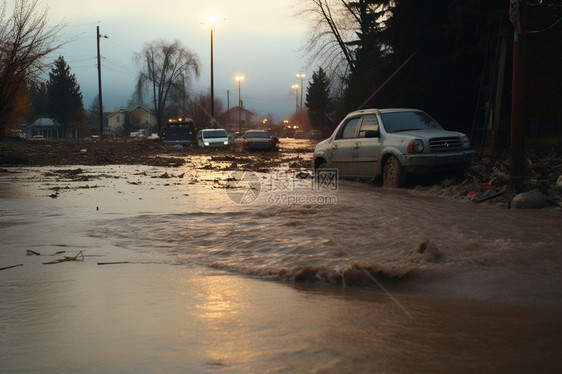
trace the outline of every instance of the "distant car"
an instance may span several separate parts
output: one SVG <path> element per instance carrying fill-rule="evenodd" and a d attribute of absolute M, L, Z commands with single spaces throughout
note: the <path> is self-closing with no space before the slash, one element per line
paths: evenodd
<path fill-rule="evenodd" d="M 338 168 L 339 176 L 372 179 L 382 175 L 384 187 L 404 187 L 407 174 L 425 173 L 437 170 L 448 170 L 461 168 L 472 160 L 476 154 L 470 147 L 469 138 L 463 133 L 444 130 L 439 123 L 423 111 L 415 109 L 368 109 L 349 113 L 338 126 L 329 138 L 317 144 L 313 155 L 314 169 L 331 168 Z"/>
<path fill-rule="evenodd" d="M 311 130 L 310 133 L 310 137 L 313 139 L 320 139 L 321 135 L 321 134 L 320 130 Z"/>
<path fill-rule="evenodd" d="M 226 130 L 222 129 L 203 129 L 198 132 L 197 139 L 198 145 L 203 148 L 212 147 L 229 147 L 230 143 L 229 135 Z"/>
<path fill-rule="evenodd" d="M 33 135 L 30 139 L 30 140 L 35 141 L 45 141 L 46 139 L 41 135 Z"/>
<path fill-rule="evenodd" d="M 296 131 L 294 135 L 294 139 L 306 139 L 307 137 L 305 133 L 303 132 L 305 131 Z"/>
<path fill-rule="evenodd" d="M 244 149 L 259 150 L 269 150 L 274 149 L 277 143 L 275 139 L 270 136 L 268 132 L 264 130 L 249 130 L 244 134 L 243 139 L 242 145 Z"/>

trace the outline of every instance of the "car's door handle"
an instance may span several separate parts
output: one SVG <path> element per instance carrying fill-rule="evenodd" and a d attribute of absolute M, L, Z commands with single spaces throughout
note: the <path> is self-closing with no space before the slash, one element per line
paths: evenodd
<path fill-rule="evenodd" d="M 354 145 L 354 149 L 358 149 L 359 147 L 359 143 L 355 143 Z"/>
<path fill-rule="evenodd" d="M 337 149 L 337 145 L 333 145 L 332 149 L 335 150 Z"/>

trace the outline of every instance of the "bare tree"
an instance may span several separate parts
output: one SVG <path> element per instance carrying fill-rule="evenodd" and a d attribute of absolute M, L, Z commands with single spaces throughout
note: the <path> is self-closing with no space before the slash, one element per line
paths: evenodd
<path fill-rule="evenodd" d="M 308 38 L 305 46 L 306 52 L 311 60 L 319 63 L 332 72 L 341 69 L 347 71 L 353 69 L 353 63 L 352 52 L 347 42 L 353 37 L 348 31 L 350 22 L 347 12 L 341 5 L 340 1 L 332 0 L 307 0 L 296 14 L 309 20 L 309 27 Z"/>
<path fill-rule="evenodd" d="M 309 56 L 310 60 L 318 63 L 333 75 L 342 77 L 354 70 L 356 63 L 355 51 L 361 44 L 361 40 L 374 29 L 378 29 L 384 25 L 383 20 L 389 15 L 391 0 L 357 0 L 353 1 L 341 0 L 306 0 L 300 10 L 297 11 L 297 15 L 307 19 L 310 23 L 308 37 L 305 47 L 306 52 Z"/>
<path fill-rule="evenodd" d="M 136 93 L 141 103 L 143 95 L 147 91 L 151 92 L 152 101 L 158 124 L 158 129 L 160 133 L 162 126 L 165 121 L 165 114 L 167 102 L 171 95 L 172 91 L 183 90 L 187 92 L 187 86 L 193 75 L 199 76 L 199 61 L 197 55 L 186 48 L 177 40 L 170 44 L 163 40 L 159 40 L 146 44 L 144 48 L 140 53 L 136 54 L 136 60 L 140 70 L 137 81 L 137 88 Z"/>
<path fill-rule="evenodd" d="M 200 93 L 199 95 L 194 97 L 188 104 L 188 112 L 190 117 L 194 122 L 195 126 L 199 128 L 208 127 L 213 127 L 218 124 L 211 118 L 210 108 L 211 98 L 209 94 L 205 93 Z M 223 103 L 221 99 L 215 96 L 214 103 L 215 113 L 221 113 L 223 110 Z"/>
<path fill-rule="evenodd" d="M 0 11 L 0 136 L 4 136 L 8 125 L 18 117 L 26 106 L 25 103 L 29 100 L 28 89 L 29 82 L 36 80 L 45 69 L 46 65 L 44 61 L 47 56 L 65 43 L 58 41 L 58 36 L 64 25 L 59 23 L 53 27 L 48 25 L 49 21 L 48 8 L 39 8 L 40 0 L 16 0 L 13 12 L 10 17 L 6 18 L 6 1 L 2 5 Z"/>

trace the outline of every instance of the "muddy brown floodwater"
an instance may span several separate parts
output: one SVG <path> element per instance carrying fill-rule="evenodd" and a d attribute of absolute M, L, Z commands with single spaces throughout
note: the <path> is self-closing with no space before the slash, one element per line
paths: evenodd
<path fill-rule="evenodd" d="M 227 168 L 233 161 L 201 155 L 174 167 L 129 165 L 17 167 L 0 174 L 0 267 L 24 265 L 0 271 L 0 360 L 3 373 L 79 372 L 84 373 L 168 373 L 172 372 L 211 373 L 298 372 L 325 373 L 383 372 L 388 373 L 430 372 L 435 373 L 553 373 L 562 366 L 562 216 L 559 211 L 518 211 L 439 196 L 420 190 L 390 190 L 348 180 L 322 184 L 284 163 L 241 180 L 239 171 Z M 73 257 L 82 252 L 83 260 L 44 265 L 63 256 Z M 27 256 L 27 249 L 41 254 Z"/>

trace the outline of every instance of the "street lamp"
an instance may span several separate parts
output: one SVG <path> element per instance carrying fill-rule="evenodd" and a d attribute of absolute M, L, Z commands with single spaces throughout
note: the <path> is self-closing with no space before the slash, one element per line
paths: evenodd
<path fill-rule="evenodd" d="M 227 18 L 213 16 L 215 17 L 207 17 L 202 20 L 201 19 L 201 23 L 210 27 L 211 45 L 210 43 L 211 59 L 211 122 L 214 122 L 214 72 L 213 49 L 213 27 L 219 23 L 225 20 Z"/>
<path fill-rule="evenodd" d="M 239 93 L 239 99 L 238 118 L 238 123 L 239 131 L 241 131 L 241 111 L 242 107 L 241 92 L 241 84 L 240 86 L 241 81 L 245 79 L 245 77 L 243 76 L 236 76 L 235 79 L 238 83 Z"/>
<path fill-rule="evenodd" d="M 293 84 L 291 87 L 295 90 L 296 96 L 296 116 L 298 120 L 298 111 L 299 107 L 298 100 L 298 90 L 300 86 L 297 84 Z"/>
<path fill-rule="evenodd" d="M 300 79 L 301 83 L 301 97 L 300 108 L 301 114 L 302 116 L 303 108 L 303 88 L 304 90 L 303 79 L 307 76 L 303 73 L 301 74 L 296 74 L 296 77 Z"/>

